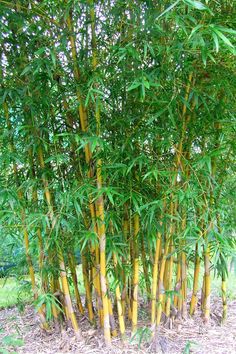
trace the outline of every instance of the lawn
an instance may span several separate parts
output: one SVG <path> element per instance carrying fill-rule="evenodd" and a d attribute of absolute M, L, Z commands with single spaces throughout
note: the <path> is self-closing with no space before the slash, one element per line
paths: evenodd
<path fill-rule="evenodd" d="M 19 280 L 14 277 L 9 277 L 7 278 L 0 278 L 0 309 L 9 307 L 18 306 L 22 306 L 26 303 L 32 301 L 32 294 L 30 288 L 30 284 L 27 277 L 23 279 Z M 231 272 L 228 279 L 227 284 L 227 296 L 229 300 L 236 299 L 236 276 L 235 272 Z M 212 278 L 212 291 L 214 295 L 221 296 L 221 282 L 220 278 Z M 79 291 L 82 296 L 84 293 L 84 289 L 82 285 L 82 272 L 81 265 L 77 266 L 77 271 Z M 73 287 L 71 283 L 71 287 L 72 297 L 74 294 Z M 191 281 L 189 285 L 191 286 Z"/>
<path fill-rule="evenodd" d="M 29 279 L 26 275 L 24 278 L 18 279 L 15 277 L 6 277 L 0 278 L 0 309 L 5 308 L 16 306 L 23 307 L 25 303 L 32 302 L 33 299 L 30 286 Z M 77 274 L 79 291 L 82 296 L 84 293 L 84 289 L 82 285 L 82 268 L 80 264 L 77 268 Z M 71 282 L 70 290 L 71 288 L 72 297 L 74 294 L 73 287 Z M 37 278 L 37 273 L 36 276 Z"/>
<path fill-rule="evenodd" d="M 14 277 L 10 277 L 6 278 L 0 278 L 0 309 L 3 308 L 12 307 L 16 305 L 20 307 L 21 306 L 26 303 L 31 301 L 32 300 L 32 296 L 27 279 L 22 280 L 18 280 Z"/>

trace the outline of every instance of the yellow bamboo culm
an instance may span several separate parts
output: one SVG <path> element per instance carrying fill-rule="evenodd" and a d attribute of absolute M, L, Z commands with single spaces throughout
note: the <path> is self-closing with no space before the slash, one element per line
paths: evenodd
<path fill-rule="evenodd" d="M 185 320 L 187 317 L 187 270 L 186 259 L 186 255 L 184 251 L 182 252 L 181 253 L 181 285 L 182 303 L 182 315 Z"/>
<path fill-rule="evenodd" d="M 158 299 L 157 308 L 156 323 L 156 327 L 158 327 L 160 323 L 161 319 L 162 312 L 164 308 L 165 287 L 164 286 L 164 276 L 169 273 L 169 266 L 167 262 L 166 261 L 172 240 L 172 237 L 174 229 L 174 222 L 171 218 L 169 234 L 165 241 L 165 246 L 163 255 L 161 260 L 159 273 L 158 290 Z M 176 208 L 176 204 L 172 201 L 171 200 L 170 207 L 170 215 L 174 216 L 173 215 Z M 171 267 L 172 268 L 172 264 Z M 172 269 L 171 270 L 172 273 Z"/>
<path fill-rule="evenodd" d="M 163 281 L 164 289 L 166 290 L 168 289 L 169 277 L 170 260 L 170 259 L 169 255 L 166 259 L 164 275 Z M 163 296 L 163 310 L 165 311 L 167 296 L 166 295 L 166 291 Z M 169 249 L 168 252 L 169 254 Z"/>
<path fill-rule="evenodd" d="M 203 314 L 204 303 L 205 291 L 205 278 L 203 275 L 203 278 L 201 290 L 201 310 Z"/>
<path fill-rule="evenodd" d="M 225 270 L 222 270 L 221 279 L 221 288 L 222 304 L 223 308 L 222 313 L 222 324 L 226 321 L 227 317 L 227 298 L 226 293 L 227 289 L 226 276 L 227 272 L 226 274 Z M 221 214 L 217 213 L 217 225 L 219 233 L 222 234 L 222 229 L 220 223 L 220 215 Z"/>
<path fill-rule="evenodd" d="M 84 313 L 83 305 L 82 304 L 81 299 L 78 288 L 78 283 L 76 271 L 76 266 L 74 256 L 72 253 L 69 253 L 68 257 L 70 270 L 71 272 L 72 279 L 74 287 L 76 301 L 77 307 L 81 314 L 83 315 Z"/>
<path fill-rule="evenodd" d="M 173 244 L 173 240 L 170 241 L 169 254 L 170 254 L 168 262 L 169 267 L 168 268 L 168 278 L 166 290 L 171 290 L 172 286 L 173 267 L 173 251 L 174 249 Z M 168 319 L 170 317 L 171 299 L 170 295 L 168 295 L 166 300 L 165 313 Z"/>
<path fill-rule="evenodd" d="M 136 334 L 135 333 L 137 329 L 138 309 L 138 292 L 139 272 L 139 267 L 138 246 L 138 237 L 140 228 L 139 221 L 139 216 L 136 212 L 134 215 L 134 233 L 133 235 L 134 253 L 133 276 L 133 294 L 132 300 L 133 298 L 132 305 L 132 334 Z"/>
<path fill-rule="evenodd" d="M 117 307 L 118 317 L 119 325 L 120 329 L 121 339 L 124 340 L 125 332 L 125 324 L 123 312 L 121 297 L 121 293 L 119 283 L 117 283 L 115 291 L 116 295 Z M 118 264 L 116 255 L 113 251 L 113 261 L 115 269 L 117 279 L 118 279 L 117 262 Z"/>
<path fill-rule="evenodd" d="M 208 245 L 205 252 L 204 261 L 204 266 L 205 270 L 204 277 L 204 298 L 203 309 L 204 319 L 206 323 L 209 322 L 210 316 L 210 295 L 211 289 L 210 270 L 210 252 L 209 247 Z"/>
<path fill-rule="evenodd" d="M 58 326 L 59 310 L 56 306 L 55 303 L 52 303 L 51 308 L 52 306 L 52 312 L 56 327 L 57 326 Z M 50 289 L 53 294 L 55 294 L 56 293 L 58 289 L 56 289 L 55 284 L 53 277 L 50 277 L 49 279 Z M 63 304 L 60 305 L 63 306 Z"/>
<path fill-rule="evenodd" d="M 122 269 L 122 274 L 123 288 L 121 296 L 121 300 L 123 317 L 125 317 L 126 309 L 126 301 L 129 309 L 130 307 L 129 301 L 127 302 L 126 300 L 128 299 L 127 292 L 127 280 L 126 276 L 125 271 L 126 270 Z M 125 215 L 123 223 L 123 230 L 124 240 L 127 244 L 128 242 L 128 234 L 129 226 L 127 206 L 125 210 Z M 122 261 L 124 264 L 128 261 L 123 258 Z"/>
<path fill-rule="evenodd" d="M 133 234 L 134 236 L 133 223 L 133 219 L 134 218 L 130 217 L 129 224 L 130 229 L 129 246 L 129 253 L 130 263 L 132 271 L 128 280 L 129 282 L 128 286 L 129 292 L 128 291 L 129 298 L 129 302 L 128 317 L 132 323 L 132 318 L 133 300 L 133 283 L 134 265 L 134 261 L 135 257 L 134 250 L 134 241 Z"/>
<path fill-rule="evenodd" d="M 121 295 L 120 288 L 121 287 L 117 286 L 115 291 L 116 293 L 117 305 L 118 317 L 120 332 L 122 341 L 125 337 L 125 325 L 122 306 L 121 299 Z"/>
<path fill-rule="evenodd" d="M 198 253 L 198 245 L 196 245 L 195 254 L 195 264 L 194 271 L 193 288 L 192 295 L 190 305 L 190 315 L 192 316 L 194 313 L 196 308 L 197 300 L 198 285 L 200 272 L 200 257 Z"/>
<path fill-rule="evenodd" d="M 113 337 L 117 337 L 117 333 L 115 320 L 114 318 L 112 305 L 110 297 L 108 297 L 108 301 L 109 317 L 110 326 L 111 336 Z M 108 290 L 108 285 L 107 288 Z"/>
<path fill-rule="evenodd" d="M 171 290 L 172 288 L 173 267 L 173 256 L 174 250 L 173 239 L 173 235 L 176 228 L 176 225 L 173 219 L 174 218 L 171 218 L 170 225 L 170 229 L 168 239 L 169 241 L 168 258 L 165 265 L 164 280 L 164 286 L 165 290 Z M 163 301 L 163 309 L 165 309 L 165 313 L 168 319 L 170 317 L 171 303 L 171 299 L 170 295 L 166 296 L 164 294 Z M 172 200 L 170 207 L 171 214 L 172 216 L 176 213 L 178 205 L 176 201 L 174 203 Z M 174 181 L 175 185 L 176 181 Z M 171 321 L 170 324 L 171 326 Z"/>
<path fill-rule="evenodd" d="M 81 335 L 76 317 L 74 312 L 70 294 L 69 289 L 68 281 L 67 279 L 65 266 L 63 256 L 61 250 L 59 250 L 58 253 L 59 263 L 60 269 L 60 273 L 62 285 L 63 292 L 65 301 L 66 307 L 68 311 L 68 315 L 71 321 L 76 337 L 80 338 L 82 336 Z"/>
<path fill-rule="evenodd" d="M 91 271 L 92 275 L 92 283 L 94 287 L 95 294 L 96 300 L 96 304 L 101 328 L 103 328 L 104 322 L 103 311 L 101 293 L 101 286 L 100 282 L 99 265 L 100 261 L 99 246 L 97 245 L 91 245 L 90 251 L 92 260 L 92 267 Z M 89 202 L 90 213 L 92 218 L 93 230 L 96 235 L 98 235 L 98 231 L 96 219 L 96 207 L 94 203 Z"/>
<path fill-rule="evenodd" d="M 106 256 L 105 252 L 106 246 L 106 242 L 104 212 L 103 198 L 101 194 L 97 201 L 97 221 L 98 219 L 97 226 L 99 239 L 100 251 L 100 272 L 101 294 L 103 307 L 104 329 L 104 336 L 106 345 L 110 346 L 111 340 L 110 324 L 109 317 L 109 304 L 107 291 L 106 278 Z M 97 163 L 97 187 L 100 191 L 102 187 L 102 177 L 101 173 L 102 165 L 102 161 L 99 159 Z"/>
<path fill-rule="evenodd" d="M 146 255 L 144 239 L 144 235 L 142 233 L 141 242 L 141 255 L 143 268 L 143 272 L 146 286 L 147 296 L 149 300 L 151 295 L 151 290 L 149 280 L 148 268 L 147 264 Z"/>
<path fill-rule="evenodd" d="M 101 287 L 99 270 L 100 270 L 99 266 L 100 262 L 100 251 L 98 245 L 96 245 L 95 248 L 95 267 L 93 264 L 92 273 L 92 274 L 94 282 L 94 287 L 96 296 L 98 313 L 100 322 L 101 329 L 104 325 L 104 319 L 102 302 Z M 97 236 L 98 234 L 97 225 L 96 228 Z"/>
<path fill-rule="evenodd" d="M 151 322 L 152 334 L 156 333 L 155 332 L 156 318 L 156 302 L 157 290 L 158 270 L 158 265 L 160 252 L 161 244 L 161 234 L 159 231 L 157 234 L 156 242 L 156 246 L 154 262 L 153 269 L 152 285 L 151 296 Z"/>
<path fill-rule="evenodd" d="M 180 289 L 181 285 L 181 253 L 178 257 L 177 269 L 176 280 L 175 287 L 175 291 L 178 291 Z M 176 309 L 179 305 L 181 300 L 180 298 L 180 294 L 179 293 L 174 295 L 174 306 Z M 180 310 L 182 307 L 181 305 L 181 307 Z"/>
<path fill-rule="evenodd" d="M 124 339 L 125 331 L 125 325 L 123 311 L 122 303 L 121 298 L 121 293 L 119 284 L 117 284 L 116 287 L 115 291 L 117 304 L 117 308 L 119 325 L 122 340 Z M 117 269 L 117 257 L 115 253 L 113 253 L 113 259 L 115 270 Z M 118 277 L 118 273 L 116 270 L 116 274 Z"/>
<path fill-rule="evenodd" d="M 222 295 L 222 303 L 223 307 L 222 316 L 222 323 L 224 323 L 227 318 L 227 305 L 226 288 L 226 281 L 225 276 L 226 275 L 222 274 L 222 281 L 221 285 Z"/>
<path fill-rule="evenodd" d="M 160 266 L 159 274 L 158 289 L 158 298 L 157 307 L 156 322 L 156 326 L 159 326 L 161 319 L 162 312 L 163 306 L 163 301 L 165 293 L 164 284 L 163 284 L 166 261 L 166 258 L 168 254 L 169 244 L 169 240 L 166 240 L 166 242 L 164 250 L 164 254 L 163 254 Z"/>
<path fill-rule="evenodd" d="M 88 263 L 84 251 L 81 252 L 82 267 L 82 271 L 84 283 L 85 290 L 86 296 L 86 305 L 87 305 L 89 321 L 92 323 L 94 323 L 94 315 L 92 303 L 92 299 L 89 282 L 88 271 Z M 85 250 L 86 252 L 86 249 Z"/>

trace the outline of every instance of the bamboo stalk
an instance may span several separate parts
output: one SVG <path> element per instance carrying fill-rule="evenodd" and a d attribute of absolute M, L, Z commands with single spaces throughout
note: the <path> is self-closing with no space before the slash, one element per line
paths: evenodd
<path fill-rule="evenodd" d="M 114 318 L 112 305 L 111 300 L 109 295 L 108 297 L 108 301 L 109 317 L 110 326 L 111 336 L 113 337 L 117 337 L 117 333 L 115 320 Z M 108 289 L 108 284 L 107 287 Z"/>
<path fill-rule="evenodd" d="M 137 329 L 138 309 L 138 292 L 139 272 L 139 265 L 138 244 L 138 237 L 140 228 L 139 221 L 139 216 L 136 212 L 134 215 L 134 233 L 133 237 L 134 251 L 134 255 L 133 276 L 133 295 L 132 300 L 133 298 L 132 305 L 132 334 L 134 335 Z"/>
<path fill-rule="evenodd" d="M 152 287 L 152 291 L 151 296 L 152 294 L 151 311 L 151 326 L 153 334 L 154 334 L 155 330 L 156 320 L 156 302 L 157 290 L 158 270 L 158 266 L 160 253 L 161 243 L 161 233 L 159 232 L 157 233 L 156 242 L 156 246 L 154 262 L 153 268 Z"/>
<path fill-rule="evenodd" d="M 197 300 L 198 285 L 200 272 L 200 257 L 198 251 L 198 244 L 196 244 L 195 255 L 195 262 L 194 273 L 193 288 L 191 300 L 190 305 L 190 315 L 192 316 L 194 313 L 196 308 Z"/>
<path fill-rule="evenodd" d="M 169 256 L 170 254 L 168 261 L 169 268 L 168 271 L 168 280 L 166 288 L 166 290 L 171 291 L 172 287 L 173 268 L 173 252 L 174 250 L 173 241 L 171 238 L 169 248 Z M 166 300 L 165 313 L 168 319 L 170 317 L 171 301 L 171 297 L 169 293 Z"/>
<path fill-rule="evenodd" d="M 107 291 L 106 278 L 106 253 L 105 255 L 106 245 L 105 223 L 104 216 L 104 208 L 102 195 L 100 195 L 97 201 L 97 216 L 98 222 L 97 224 L 99 240 L 100 250 L 100 272 L 101 292 L 103 307 L 104 329 L 104 336 L 106 344 L 109 346 L 111 341 L 110 325 L 109 320 L 109 304 Z M 97 184 L 98 192 L 102 187 L 102 176 L 101 171 L 102 165 L 102 161 L 98 159 L 97 168 Z"/>
<path fill-rule="evenodd" d="M 130 311 L 130 302 L 125 300 L 129 299 L 127 295 L 127 279 L 124 268 L 122 268 L 122 274 L 123 288 L 121 297 L 122 311 L 124 317 L 125 317 L 126 309 L 126 302 L 128 306 L 128 311 Z M 129 244 L 128 238 L 129 228 L 128 212 L 128 208 L 126 204 L 125 209 L 125 211 L 123 225 L 123 232 L 124 242 L 127 244 Z M 124 259 L 124 257 L 122 257 L 122 264 L 127 264 L 127 260 Z M 131 318 L 131 317 L 132 316 L 128 317 Z"/>
<path fill-rule="evenodd" d="M 114 251 L 112 255 L 113 257 L 113 261 L 115 272 L 117 284 L 115 290 L 117 305 L 118 318 L 120 331 L 122 340 L 124 340 L 125 332 L 125 325 L 123 311 L 121 299 L 121 293 L 119 284 L 118 265 L 117 255 L 116 255 Z M 110 225 L 112 235 L 114 235 L 114 230 L 113 225 L 111 220 Z"/>
<path fill-rule="evenodd" d="M 122 340 L 124 339 L 125 333 L 125 325 L 123 311 L 121 297 L 121 293 L 119 283 L 117 283 L 115 290 L 117 304 L 118 318 L 120 331 Z M 117 262 L 117 258 L 115 253 L 113 251 L 113 261 L 116 273 L 116 276 L 118 280 Z"/>
<path fill-rule="evenodd" d="M 205 269 L 204 278 L 204 299 L 203 306 L 204 320 L 206 323 L 209 322 L 210 314 L 210 297 L 211 289 L 210 270 L 210 252 L 209 247 L 207 244 L 204 254 L 204 271 Z"/>
<path fill-rule="evenodd" d="M 81 335 L 77 320 L 74 312 L 70 294 L 69 289 L 68 281 L 67 279 L 66 270 L 63 257 L 61 250 L 59 250 L 58 259 L 59 257 L 60 273 L 62 285 L 65 301 L 66 307 L 68 311 L 68 315 L 71 321 L 74 331 L 75 334 L 78 339 L 80 339 Z"/>
<path fill-rule="evenodd" d="M 151 295 L 151 290 L 150 286 L 148 270 L 148 266 L 146 256 L 145 246 L 144 241 L 144 236 L 142 232 L 141 237 L 141 254 L 142 258 L 143 272 L 146 286 L 146 290 L 148 298 L 149 299 Z"/>
<path fill-rule="evenodd" d="M 177 270 L 176 279 L 175 290 L 178 291 L 181 287 L 181 252 L 178 256 Z M 174 307 L 177 308 L 178 306 L 179 313 L 182 309 L 182 299 L 179 293 L 174 295 Z"/>
<path fill-rule="evenodd" d="M 223 307 L 222 316 L 222 323 L 224 323 L 226 321 L 227 317 L 227 301 L 226 290 L 227 288 L 226 283 L 226 279 L 223 271 L 222 273 L 222 280 L 221 284 L 222 296 L 222 303 Z"/>
<path fill-rule="evenodd" d="M 78 288 L 78 283 L 76 271 L 76 268 L 74 256 L 72 253 L 69 253 L 68 256 L 69 266 L 71 273 L 73 283 L 74 287 L 76 301 L 78 309 L 83 316 L 84 312 L 83 306 L 81 300 L 81 299 Z"/>
<path fill-rule="evenodd" d="M 86 251 L 86 248 L 84 253 L 84 251 L 83 250 L 81 254 L 82 262 L 82 269 L 84 284 L 86 295 L 86 304 L 87 306 L 89 319 L 91 323 L 94 323 L 94 315 L 92 301 L 92 297 L 90 289 L 89 280 L 88 268 L 88 264 L 85 253 Z"/>
<path fill-rule="evenodd" d="M 160 265 L 159 277 L 158 286 L 158 301 L 157 306 L 156 323 L 157 328 L 160 324 L 162 312 L 163 306 L 163 302 L 165 291 L 164 284 L 163 284 L 165 268 L 166 263 L 166 259 L 168 254 L 170 239 L 167 239 L 165 245 L 164 252 Z"/>

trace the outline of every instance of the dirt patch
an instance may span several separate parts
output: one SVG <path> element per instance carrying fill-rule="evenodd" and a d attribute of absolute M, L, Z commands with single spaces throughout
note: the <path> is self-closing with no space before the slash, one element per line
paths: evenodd
<path fill-rule="evenodd" d="M 130 330 L 127 331 L 127 339 L 124 345 L 118 337 L 112 340 L 112 348 L 108 350 L 104 345 L 102 330 L 92 328 L 86 317 L 79 318 L 80 327 L 82 331 L 82 340 L 76 340 L 70 327 L 65 328 L 62 332 L 54 328 L 47 333 L 43 332 L 40 328 L 38 319 L 32 306 L 27 306 L 22 314 L 16 307 L 9 309 L 0 310 L 0 324 L 1 328 L 0 337 L 0 353 L 5 353 L 13 351 L 19 353 L 49 354 L 54 353 L 99 354 L 106 353 L 110 354 L 159 353 L 175 354 L 184 353 L 208 354 L 213 353 L 236 353 L 236 301 L 230 302 L 228 306 L 228 318 L 225 324 L 221 326 L 221 300 L 217 299 L 213 299 L 214 307 L 209 325 L 205 326 L 202 321 L 200 315 L 200 310 L 193 318 L 189 318 L 185 321 L 175 320 L 171 330 L 164 325 L 161 326 L 154 341 L 150 341 L 150 333 L 147 327 L 147 321 L 140 319 L 140 329 L 136 337 L 132 342 L 130 339 Z"/>

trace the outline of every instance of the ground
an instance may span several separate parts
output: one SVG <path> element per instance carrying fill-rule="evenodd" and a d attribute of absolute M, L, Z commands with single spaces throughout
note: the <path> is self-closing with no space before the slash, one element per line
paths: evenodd
<path fill-rule="evenodd" d="M 129 328 L 127 331 L 127 339 L 124 345 L 118 337 L 113 339 L 112 348 L 108 351 L 104 346 L 102 331 L 93 329 L 86 318 L 78 317 L 82 334 L 82 339 L 78 341 L 73 337 L 73 330 L 69 327 L 60 333 L 54 329 L 46 333 L 40 329 L 39 322 L 34 308 L 31 304 L 32 300 L 30 295 L 28 278 L 24 277 L 19 280 L 10 277 L 0 279 L 0 354 L 16 353 L 43 354 L 65 353 L 78 354 L 101 354 L 105 353 L 124 354 L 150 353 L 183 354 L 193 353 L 198 354 L 223 354 L 236 353 L 236 276 L 232 271 L 229 275 L 227 291 L 228 303 L 228 317 L 226 322 L 222 327 L 221 323 L 222 303 L 220 296 L 220 290 L 221 284 L 220 279 L 212 279 L 212 291 L 211 306 L 212 310 L 210 324 L 206 327 L 202 322 L 199 310 L 193 319 L 189 318 L 181 322 L 176 319 L 171 330 L 166 324 L 161 326 L 155 340 L 150 341 L 149 318 L 149 308 L 139 298 L 142 305 L 139 309 L 139 330 L 136 337 L 131 340 Z M 78 266 L 79 289 L 83 298 L 82 275 L 81 270 Z M 189 284 L 190 290 L 193 284 Z"/>
<path fill-rule="evenodd" d="M 219 296 L 211 300 L 214 305 L 210 323 L 208 326 L 203 325 L 200 317 L 197 313 L 193 319 L 189 318 L 185 321 L 179 322 L 176 320 L 171 330 L 162 325 L 155 341 L 150 341 L 150 337 L 142 324 L 142 320 L 140 320 L 140 332 L 132 342 L 128 337 L 124 345 L 119 338 L 114 338 L 112 344 L 112 348 L 108 350 L 104 347 L 103 337 L 100 330 L 91 329 L 86 317 L 80 319 L 80 327 L 82 330 L 82 339 L 78 340 L 74 338 L 72 329 L 69 327 L 60 333 L 54 329 L 46 333 L 40 329 L 37 316 L 32 306 L 28 304 L 22 313 L 18 307 L 3 309 L 0 312 L 1 333 L 0 331 L 0 353 L 10 353 L 14 352 L 39 354 L 54 353 L 98 354 L 107 353 L 127 354 L 140 353 L 171 353 L 175 354 L 184 353 L 213 354 L 220 353 L 224 354 L 229 353 L 236 353 L 236 300 L 229 301 L 228 318 L 223 327 L 220 323 L 221 315 L 221 302 Z M 140 340 L 141 344 L 137 344 Z"/>

